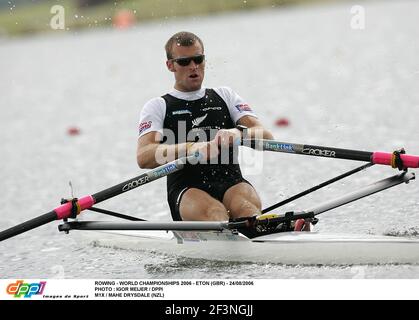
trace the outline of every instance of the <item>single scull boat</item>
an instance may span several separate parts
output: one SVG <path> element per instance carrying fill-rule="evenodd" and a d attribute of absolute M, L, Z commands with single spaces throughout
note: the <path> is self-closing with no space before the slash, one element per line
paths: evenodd
<path fill-rule="evenodd" d="M 83 239 L 96 246 L 122 249 L 147 251 L 192 258 L 204 259 L 214 261 L 222 261 L 314 265 L 342 265 L 365 264 L 387 264 L 391 263 L 414 264 L 419 263 L 419 241 L 387 236 L 338 234 L 331 234 L 315 232 L 282 232 L 249 239 L 240 233 L 229 230 L 219 231 L 142 231 L 87 232 L 83 235 Z"/>
<path fill-rule="evenodd" d="M 184 221 L 180 222 L 152 222 L 94 207 L 93 205 L 148 183 L 182 169 L 187 161 L 196 160 L 197 155 L 181 158 L 156 168 L 136 177 L 92 195 L 63 201 L 61 205 L 50 212 L 16 226 L 0 232 L 0 241 L 4 240 L 55 220 L 64 220 L 58 229 L 67 233 L 71 230 L 89 230 L 102 231 L 88 233 L 97 245 L 164 252 L 188 257 L 218 260 L 263 262 L 294 264 L 336 264 L 419 263 L 419 240 L 397 237 L 369 235 L 328 234 L 316 232 L 293 232 L 292 225 L 298 218 L 315 224 L 319 214 L 403 183 L 407 183 L 415 178 L 414 173 L 407 172 L 407 168 L 419 168 L 419 156 L 407 155 L 402 151 L 396 151 L 392 153 L 370 152 L 289 143 L 267 140 L 243 140 L 243 145 L 259 150 L 282 152 L 324 157 L 364 161 L 368 163 L 282 201 L 263 210 L 261 216 L 244 218 L 235 221 L 203 222 Z M 404 172 L 379 181 L 339 198 L 328 201 L 303 211 L 272 215 L 268 212 L 318 189 L 368 168 L 374 164 L 389 165 Z M 78 214 L 87 209 L 129 220 L 131 222 L 115 222 L 81 221 L 76 219 Z"/>

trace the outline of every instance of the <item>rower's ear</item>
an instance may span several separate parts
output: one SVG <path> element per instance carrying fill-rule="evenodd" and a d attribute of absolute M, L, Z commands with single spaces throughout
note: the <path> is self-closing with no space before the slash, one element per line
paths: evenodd
<path fill-rule="evenodd" d="M 167 60 L 166 63 L 166 65 L 169 71 L 174 72 L 175 72 L 174 62 L 171 60 Z"/>

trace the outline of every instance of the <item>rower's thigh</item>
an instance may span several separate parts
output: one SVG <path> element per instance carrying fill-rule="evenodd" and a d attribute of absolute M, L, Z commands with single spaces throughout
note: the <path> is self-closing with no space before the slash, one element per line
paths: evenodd
<path fill-rule="evenodd" d="M 245 182 L 241 182 L 229 188 L 224 195 L 223 202 L 225 206 L 230 212 L 230 216 L 234 217 L 234 218 L 246 216 L 251 216 L 255 214 L 259 214 L 261 209 L 261 201 L 259 196 L 253 186 Z"/>
<path fill-rule="evenodd" d="M 211 220 L 218 221 L 224 221 L 228 220 L 228 214 L 226 209 L 222 203 L 208 194 L 208 193 L 202 190 L 195 188 L 191 188 L 186 191 L 182 197 L 179 207 L 180 214 L 183 220 L 202 220 L 207 221 Z"/>

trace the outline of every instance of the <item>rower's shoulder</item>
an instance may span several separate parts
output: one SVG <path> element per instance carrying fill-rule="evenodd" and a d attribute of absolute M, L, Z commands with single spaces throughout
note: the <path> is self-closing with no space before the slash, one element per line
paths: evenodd
<path fill-rule="evenodd" d="M 143 109 L 154 109 L 165 108 L 166 104 L 165 100 L 161 97 L 155 97 L 151 99 L 150 99 L 144 104 Z"/>
<path fill-rule="evenodd" d="M 211 88 L 228 104 L 226 105 L 230 105 L 233 102 L 231 101 L 235 101 L 238 95 L 237 94 L 231 87 L 225 86 L 219 86 L 221 87 L 217 87 Z"/>
<path fill-rule="evenodd" d="M 216 93 L 223 95 L 231 95 L 235 93 L 235 92 L 231 87 L 227 86 L 221 86 L 212 88 Z"/>
<path fill-rule="evenodd" d="M 149 100 L 145 103 L 141 109 L 140 113 L 142 118 L 152 117 L 156 117 L 163 118 L 166 111 L 166 104 L 164 99 L 160 97 L 156 97 Z"/>

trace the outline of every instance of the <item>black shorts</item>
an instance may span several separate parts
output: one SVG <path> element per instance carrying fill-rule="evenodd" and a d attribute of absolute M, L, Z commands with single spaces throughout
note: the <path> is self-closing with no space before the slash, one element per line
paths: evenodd
<path fill-rule="evenodd" d="M 214 198 L 222 202 L 225 192 L 231 187 L 239 183 L 243 182 L 247 183 L 251 185 L 247 180 L 240 176 L 227 182 L 226 181 L 220 182 L 213 182 L 209 184 L 201 183 L 193 183 L 186 185 L 181 184 L 168 189 L 167 195 L 168 199 L 168 202 L 173 220 L 176 221 L 182 221 L 180 213 L 180 204 L 182 197 L 187 190 L 191 188 L 196 188 L 202 190 L 206 192 Z"/>

